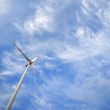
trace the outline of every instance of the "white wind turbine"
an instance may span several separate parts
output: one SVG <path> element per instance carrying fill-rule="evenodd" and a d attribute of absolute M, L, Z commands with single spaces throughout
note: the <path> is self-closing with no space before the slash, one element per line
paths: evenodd
<path fill-rule="evenodd" d="M 26 65 L 26 67 L 17 85 L 11 97 L 5 110 L 10 110 L 11 107 L 18 92 L 20 88 L 24 78 L 28 69 L 30 65 L 34 65 L 32 64 L 39 58 L 37 57 L 33 58 L 35 59 L 30 60 L 21 50 L 14 42 L 13 44 L 17 49 L 24 57 L 28 62 Z"/>

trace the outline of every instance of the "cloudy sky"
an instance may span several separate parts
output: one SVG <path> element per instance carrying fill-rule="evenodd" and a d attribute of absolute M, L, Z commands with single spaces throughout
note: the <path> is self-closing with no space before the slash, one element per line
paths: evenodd
<path fill-rule="evenodd" d="M 110 110 L 110 1 L 108 0 L 0 0 L 0 110 L 4 110 L 16 85 L 20 78 L 25 68 L 26 63 L 27 63 L 20 53 L 14 48 L 11 42 L 15 42 L 24 52 L 31 59 L 37 56 L 40 56 L 39 60 L 35 63 L 34 70 L 30 67 L 28 72 L 17 96 L 14 102 L 11 110 Z"/>

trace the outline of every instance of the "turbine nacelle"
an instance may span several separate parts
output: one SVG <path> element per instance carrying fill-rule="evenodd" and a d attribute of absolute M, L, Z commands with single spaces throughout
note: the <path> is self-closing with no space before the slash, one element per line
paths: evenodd
<path fill-rule="evenodd" d="M 27 62 L 29 63 L 26 64 L 26 68 L 28 64 L 30 65 L 34 63 L 38 58 L 39 57 L 36 57 L 31 60 Z"/>

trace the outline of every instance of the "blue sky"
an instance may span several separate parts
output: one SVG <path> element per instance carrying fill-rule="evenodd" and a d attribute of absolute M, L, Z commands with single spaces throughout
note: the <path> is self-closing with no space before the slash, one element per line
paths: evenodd
<path fill-rule="evenodd" d="M 29 58 L 33 58 L 38 55 L 41 58 L 35 64 L 34 72 L 31 66 L 28 72 L 12 107 L 12 110 L 110 110 L 110 45 L 110 1 L 108 0 L 27 0 L 0 0 L 0 63 L 0 110 L 4 110 L 15 87 L 20 77 L 24 71 L 26 62 L 19 52 L 11 45 L 11 42 L 15 42 L 24 52 Z"/>

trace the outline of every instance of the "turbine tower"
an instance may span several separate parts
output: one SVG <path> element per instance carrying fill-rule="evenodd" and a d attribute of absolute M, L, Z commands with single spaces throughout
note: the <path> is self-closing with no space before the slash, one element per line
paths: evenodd
<path fill-rule="evenodd" d="M 26 65 L 26 67 L 17 85 L 11 97 L 5 110 L 10 110 L 11 107 L 18 92 L 20 88 L 24 78 L 30 65 L 31 65 L 39 58 L 37 57 L 33 58 L 35 59 L 30 60 L 21 50 L 14 42 L 13 44 L 16 48 L 24 57 L 28 62 Z"/>

